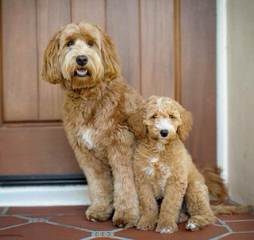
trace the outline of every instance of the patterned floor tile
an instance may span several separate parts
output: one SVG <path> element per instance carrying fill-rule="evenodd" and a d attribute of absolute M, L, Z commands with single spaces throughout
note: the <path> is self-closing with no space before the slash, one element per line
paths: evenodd
<path fill-rule="evenodd" d="M 254 234 L 254 218 L 252 221 L 246 220 L 239 220 L 239 222 L 227 222 L 227 225 L 235 232 L 252 231 L 253 231 Z"/>
<path fill-rule="evenodd" d="M 69 228 L 66 228 L 62 226 L 52 225 L 44 223 L 33 223 L 24 226 L 6 230 L 0 231 L 0 239 L 5 236 L 12 235 L 19 236 L 18 240 L 19 238 L 27 240 L 58 240 L 79 240 L 86 237 L 90 236 L 90 233 L 83 231 L 78 230 Z"/>
<path fill-rule="evenodd" d="M 27 220 L 16 218 L 18 217 L 12 216 L 0 216 L 0 230 L 7 228 L 13 225 L 19 225 L 23 224 L 27 222 Z"/>
<path fill-rule="evenodd" d="M 114 227 L 111 221 L 101 223 L 88 221 L 85 217 L 85 206 L 78 206 L 76 207 L 56 207 L 24 208 L 4 208 L 0 213 L 0 239 L 7 240 L 66 240 L 88 240 L 92 239 L 99 240 L 110 240 L 114 239 L 125 240 L 131 239 L 140 240 L 164 240 L 168 239 L 181 240 L 185 239 L 192 240 L 218 240 L 222 239 L 233 240 L 249 240 L 254 239 L 254 218 L 253 214 L 244 214 L 228 216 L 220 216 L 214 225 L 210 225 L 201 230 L 194 232 L 189 232 L 185 230 L 183 224 L 179 226 L 179 231 L 172 234 L 160 234 L 153 231 L 140 231 L 133 228 L 129 229 L 122 229 Z"/>

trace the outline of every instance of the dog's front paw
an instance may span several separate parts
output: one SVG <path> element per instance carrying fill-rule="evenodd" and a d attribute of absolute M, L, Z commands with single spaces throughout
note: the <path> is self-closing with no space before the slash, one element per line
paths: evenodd
<path fill-rule="evenodd" d="M 199 229 L 200 227 L 197 223 L 190 221 L 189 220 L 185 227 L 187 229 L 185 230 L 195 231 Z"/>
<path fill-rule="evenodd" d="M 176 232 L 178 229 L 177 225 L 174 221 L 170 222 L 166 221 L 159 221 L 159 222 L 156 228 L 156 232 L 162 233 L 165 234 L 165 233 L 168 234 Z"/>
<path fill-rule="evenodd" d="M 215 219 L 216 218 L 212 215 L 195 215 L 190 218 L 185 226 L 186 229 L 191 231 L 195 231 L 200 229 L 209 224 L 214 223 Z"/>
<path fill-rule="evenodd" d="M 94 204 L 90 206 L 89 206 L 87 210 L 86 211 L 86 215 L 87 219 L 94 222 L 97 221 L 104 221 L 108 220 L 111 216 L 113 211 L 113 205 L 106 205 Z"/>
<path fill-rule="evenodd" d="M 142 216 L 138 222 L 137 227 L 137 229 L 144 230 L 154 230 L 157 220 L 155 217 L 150 217 Z"/>
<path fill-rule="evenodd" d="M 126 228 L 135 226 L 139 217 L 139 212 L 138 208 L 126 209 L 121 208 L 119 209 L 120 208 L 116 209 L 113 218 L 113 224 L 118 227 L 126 227 Z"/>

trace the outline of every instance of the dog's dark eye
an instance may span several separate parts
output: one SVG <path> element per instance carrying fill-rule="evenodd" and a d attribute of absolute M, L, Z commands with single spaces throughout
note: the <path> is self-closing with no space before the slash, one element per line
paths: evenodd
<path fill-rule="evenodd" d="M 169 114 L 169 118 L 174 119 L 175 119 L 175 116 L 171 114 Z"/>
<path fill-rule="evenodd" d="M 157 114 L 154 114 L 154 116 L 153 114 L 151 118 L 153 119 L 157 118 Z"/>
<path fill-rule="evenodd" d="M 92 40 L 88 40 L 87 43 L 91 48 L 94 44 L 94 41 Z"/>
<path fill-rule="evenodd" d="M 69 40 L 66 44 L 67 47 L 69 47 L 73 45 L 74 45 L 74 40 Z"/>

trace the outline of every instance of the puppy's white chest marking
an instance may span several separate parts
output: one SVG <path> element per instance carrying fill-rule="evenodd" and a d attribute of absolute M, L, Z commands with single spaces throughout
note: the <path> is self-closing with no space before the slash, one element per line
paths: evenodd
<path fill-rule="evenodd" d="M 164 192 L 165 186 L 167 181 L 171 174 L 171 172 L 170 167 L 163 164 L 161 164 L 160 168 L 161 174 L 161 178 L 159 184 L 162 192 Z"/>
<path fill-rule="evenodd" d="M 158 163 L 159 159 L 156 157 L 149 157 L 148 160 L 148 166 L 143 169 L 146 174 L 150 176 L 154 175 L 155 169 L 154 169 L 156 164 Z"/>
<path fill-rule="evenodd" d="M 157 183 L 159 187 L 161 192 L 164 192 L 165 186 L 168 179 L 171 175 L 171 172 L 170 167 L 163 163 L 158 160 L 161 160 L 157 157 L 149 157 L 147 160 L 147 165 L 143 170 L 146 174 L 147 175 L 151 177 L 154 176 L 156 171 L 160 172 L 159 173 L 159 177 L 157 181 Z"/>
<path fill-rule="evenodd" d="M 94 129 L 90 128 L 88 128 L 82 131 L 82 139 L 84 143 L 88 149 L 92 149 L 96 146 L 95 145 L 93 141 Z"/>
<path fill-rule="evenodd" d="M 146 174 L 150 176 L 152 176 L 154 173 L 154 168 L 150 166 L 148 167 L 147 167 L 143 169 Z"/>

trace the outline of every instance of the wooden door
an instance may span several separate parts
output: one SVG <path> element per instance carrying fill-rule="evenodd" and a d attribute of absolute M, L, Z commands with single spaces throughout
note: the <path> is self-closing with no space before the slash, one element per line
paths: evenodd
<path fill-rule="evenodd" d="M 177 99 L 193 112 L 194 118 L 194 128 L 188 143 L 188 147 L 199 166 L 215 165 L 216 159 L 216 130 L 215 87 L 216 11 L 216 0 L 41 0 L 1 0 L 1 86 L 0 97 L 1 101 L 0 122 L 0 180 L 3 185 L 18 180 L 23 183 L 29 180 L 35 180 L 34 183 L 52 181 L 82 181 L 83 176 L 76 162 L 72 151 L 67 142 L 61 123 L 61 113 L 63 97 L 63 93 L 59 86 L 50 85 L 40 79 L 40 73 L 43 52 L 49 39 L 59 27 L 70 22 L 88 21 L 99 25 L 111 35 L 118 49 L 123 69 L 123 73 L 127 81 L 145 96 L 152 94 L 170 96 Z"/>

